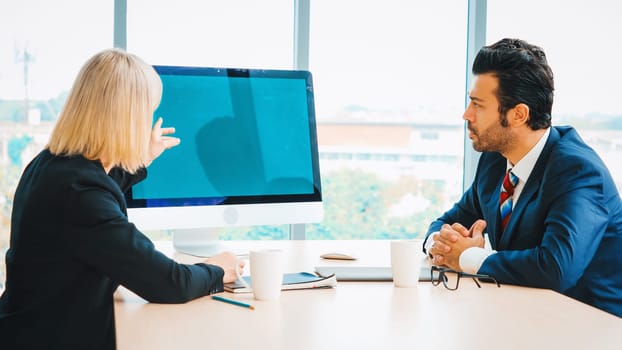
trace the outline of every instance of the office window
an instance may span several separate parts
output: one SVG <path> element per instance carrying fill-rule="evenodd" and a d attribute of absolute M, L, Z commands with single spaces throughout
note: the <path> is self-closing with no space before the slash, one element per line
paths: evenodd
<path fill-rule="evenodd" d="M 318 132 L 326 218 L 322 224 L 308 226 L 307 239 L 376 239 L 422 237 L 429 223 L 450 206 L 462 194 L 463 121 L 466 57 L 467 1 L 420 2 L 395 0 L 368 2 L 344 1 L 312 1 L 310 12 L 310 48 L 309 67 L 314 76 Z M 326 152 L 351 154 L 352 160 L 333 156 L 321 156 Z"/>
<path fill-rule="evenodd" d="M 162 0 L 128 0 L 127 5 L 127 49 L 153 64 L 165 65 L 252 68 L 292 69 L 293 61 L 293 0 L 256 1 L 252 0 L 209 1 L 201 0 L 180 0 L 173 2 Z"/>
<path fill-rule="evenodd" d="M 0 258 L 0 290 L 4 281 L 4 254 L 8 246 L 11 210 L 14 191 L 23 169 L 45 145 L 72 83 L 80 67 L 91 56 L 100 50 L 113 46 L 113 1 L 86 2 L 77 0 L 62 0 L 50 2 L 33 0 L 7 1 L 0 9 Z"/>
<path fill-rule="evenodd" d="M 571 125 L 575 127 L 586 142 L 595 149 L 607 165 L 616 181 L 618 189 L 622 190 L 622 111 L 620 102 L 622 74 L 622 46 L 620 40 L 622 25 L 618 17 L 622 10 L 622 4 L 616 1 L 598 0 L 587 2 L 583 1 L 545 2 L 534 0 L 521 1 L 520 6 L 505 2 L 488 1 L 487 45 L 505 37 L 517 37 L 542 47 L 546 54 L 555 76 L 555 96 L 552 119 L 554 125 Z"/>

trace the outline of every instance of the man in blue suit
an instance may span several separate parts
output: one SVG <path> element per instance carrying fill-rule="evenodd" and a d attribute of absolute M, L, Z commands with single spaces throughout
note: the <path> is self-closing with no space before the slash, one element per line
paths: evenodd
<path fill-rule="evenodd" d="M 516 39 L 503 39 L 495 44 L 482 48 L 474 60 L 473 69 L 475 80 L 470 96 L 470 102 L 464 114 L 474 149 L 482 152 L 473 184 L 453 207 L 430 225 L 423 248 L 435 265 L 443 265 L 458 271 L 488 275 L 503 283 L 551 289 L 616 315 L 622 318 L 622 201 L 608 170 L 600 158 L 580 137 L 573 127 L 551 127 L 551 116 L 554 86 L 552 72 L 541 48 Z"/>

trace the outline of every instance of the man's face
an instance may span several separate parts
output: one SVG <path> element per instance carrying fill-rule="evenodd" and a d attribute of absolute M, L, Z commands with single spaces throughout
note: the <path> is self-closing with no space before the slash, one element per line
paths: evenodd
<path fill-rule="evenodd" d="M 470 102 L 462 118 L 467 121 L 467 127 L 469 131 L 469 137 L 473 143 L 473 148 L 477 151 L 499 152 L 502 153 L 509 148 L 511 137 L 510 129 L 506 126 L 501 125 L 501 116 L 499 112 L 499 102 L 495 94 L 498 87 L 498 78 L 489 73 L 476 76 L 473 88 L 470 93 Z"/>

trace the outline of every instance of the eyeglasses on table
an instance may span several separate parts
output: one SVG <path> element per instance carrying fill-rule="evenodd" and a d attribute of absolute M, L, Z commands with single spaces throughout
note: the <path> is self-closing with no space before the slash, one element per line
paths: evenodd
<path fill-rule="evenodd" d="M 457 290 L 459 286 L 460 279 L 463 277 L 467 278 L 471 278 L 478 287 L 481 288 L 481 284 L 478 280 L 486 282 L 494 282 L 500 289 L 500 284 L 497 280 L 490 276 L 482 274 L 471 274 L 457 271 L 447 268 L 436 266 L 431 266 L 431 281 L 434 286 L 438 286 L 442 282 L 445 288 L 449 290 Z"/>

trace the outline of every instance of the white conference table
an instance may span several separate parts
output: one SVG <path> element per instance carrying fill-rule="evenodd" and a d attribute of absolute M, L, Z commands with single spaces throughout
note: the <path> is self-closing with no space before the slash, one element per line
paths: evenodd
<path fill-rule="evenodd" d="M 219 293 L 223 296 L 254 304 L 253 310 L 217 301 L 208 296 L 183 304 L 169 305 L 148 303 L 123 288 L 117 293 L 115 303 L 117 343 L 119 350 L 136 349 L 415 349 L 622 349 L 622 319 L 552 291 L 506 285 L 483 284 L 481 289 L 465 278 L 457 291 L 449 291 L 442 286 L 433 286 L 427 281 L 414 288 L 395 288 L 391 282 L 339 282 L 337 288 L 308 290 L 284 291 L 278 301 L 255 301 L 251 294 Z M 259 248 L 281 248 L 287 252 L 288 272 L 311 271 L 320 264 L 346 264 L 376 266 L 390 266 L 389 241 L 233 241 L 224 243 L 237 253 Z M 171 244 L 158 242 L 158 248 L 180 262 L 193 263 L 202 259 L 173 252 Z M 327 261 L 320 258 L 320 254 L 333 251 L 353 254 L 359 260 L 352 262 Z"/>

